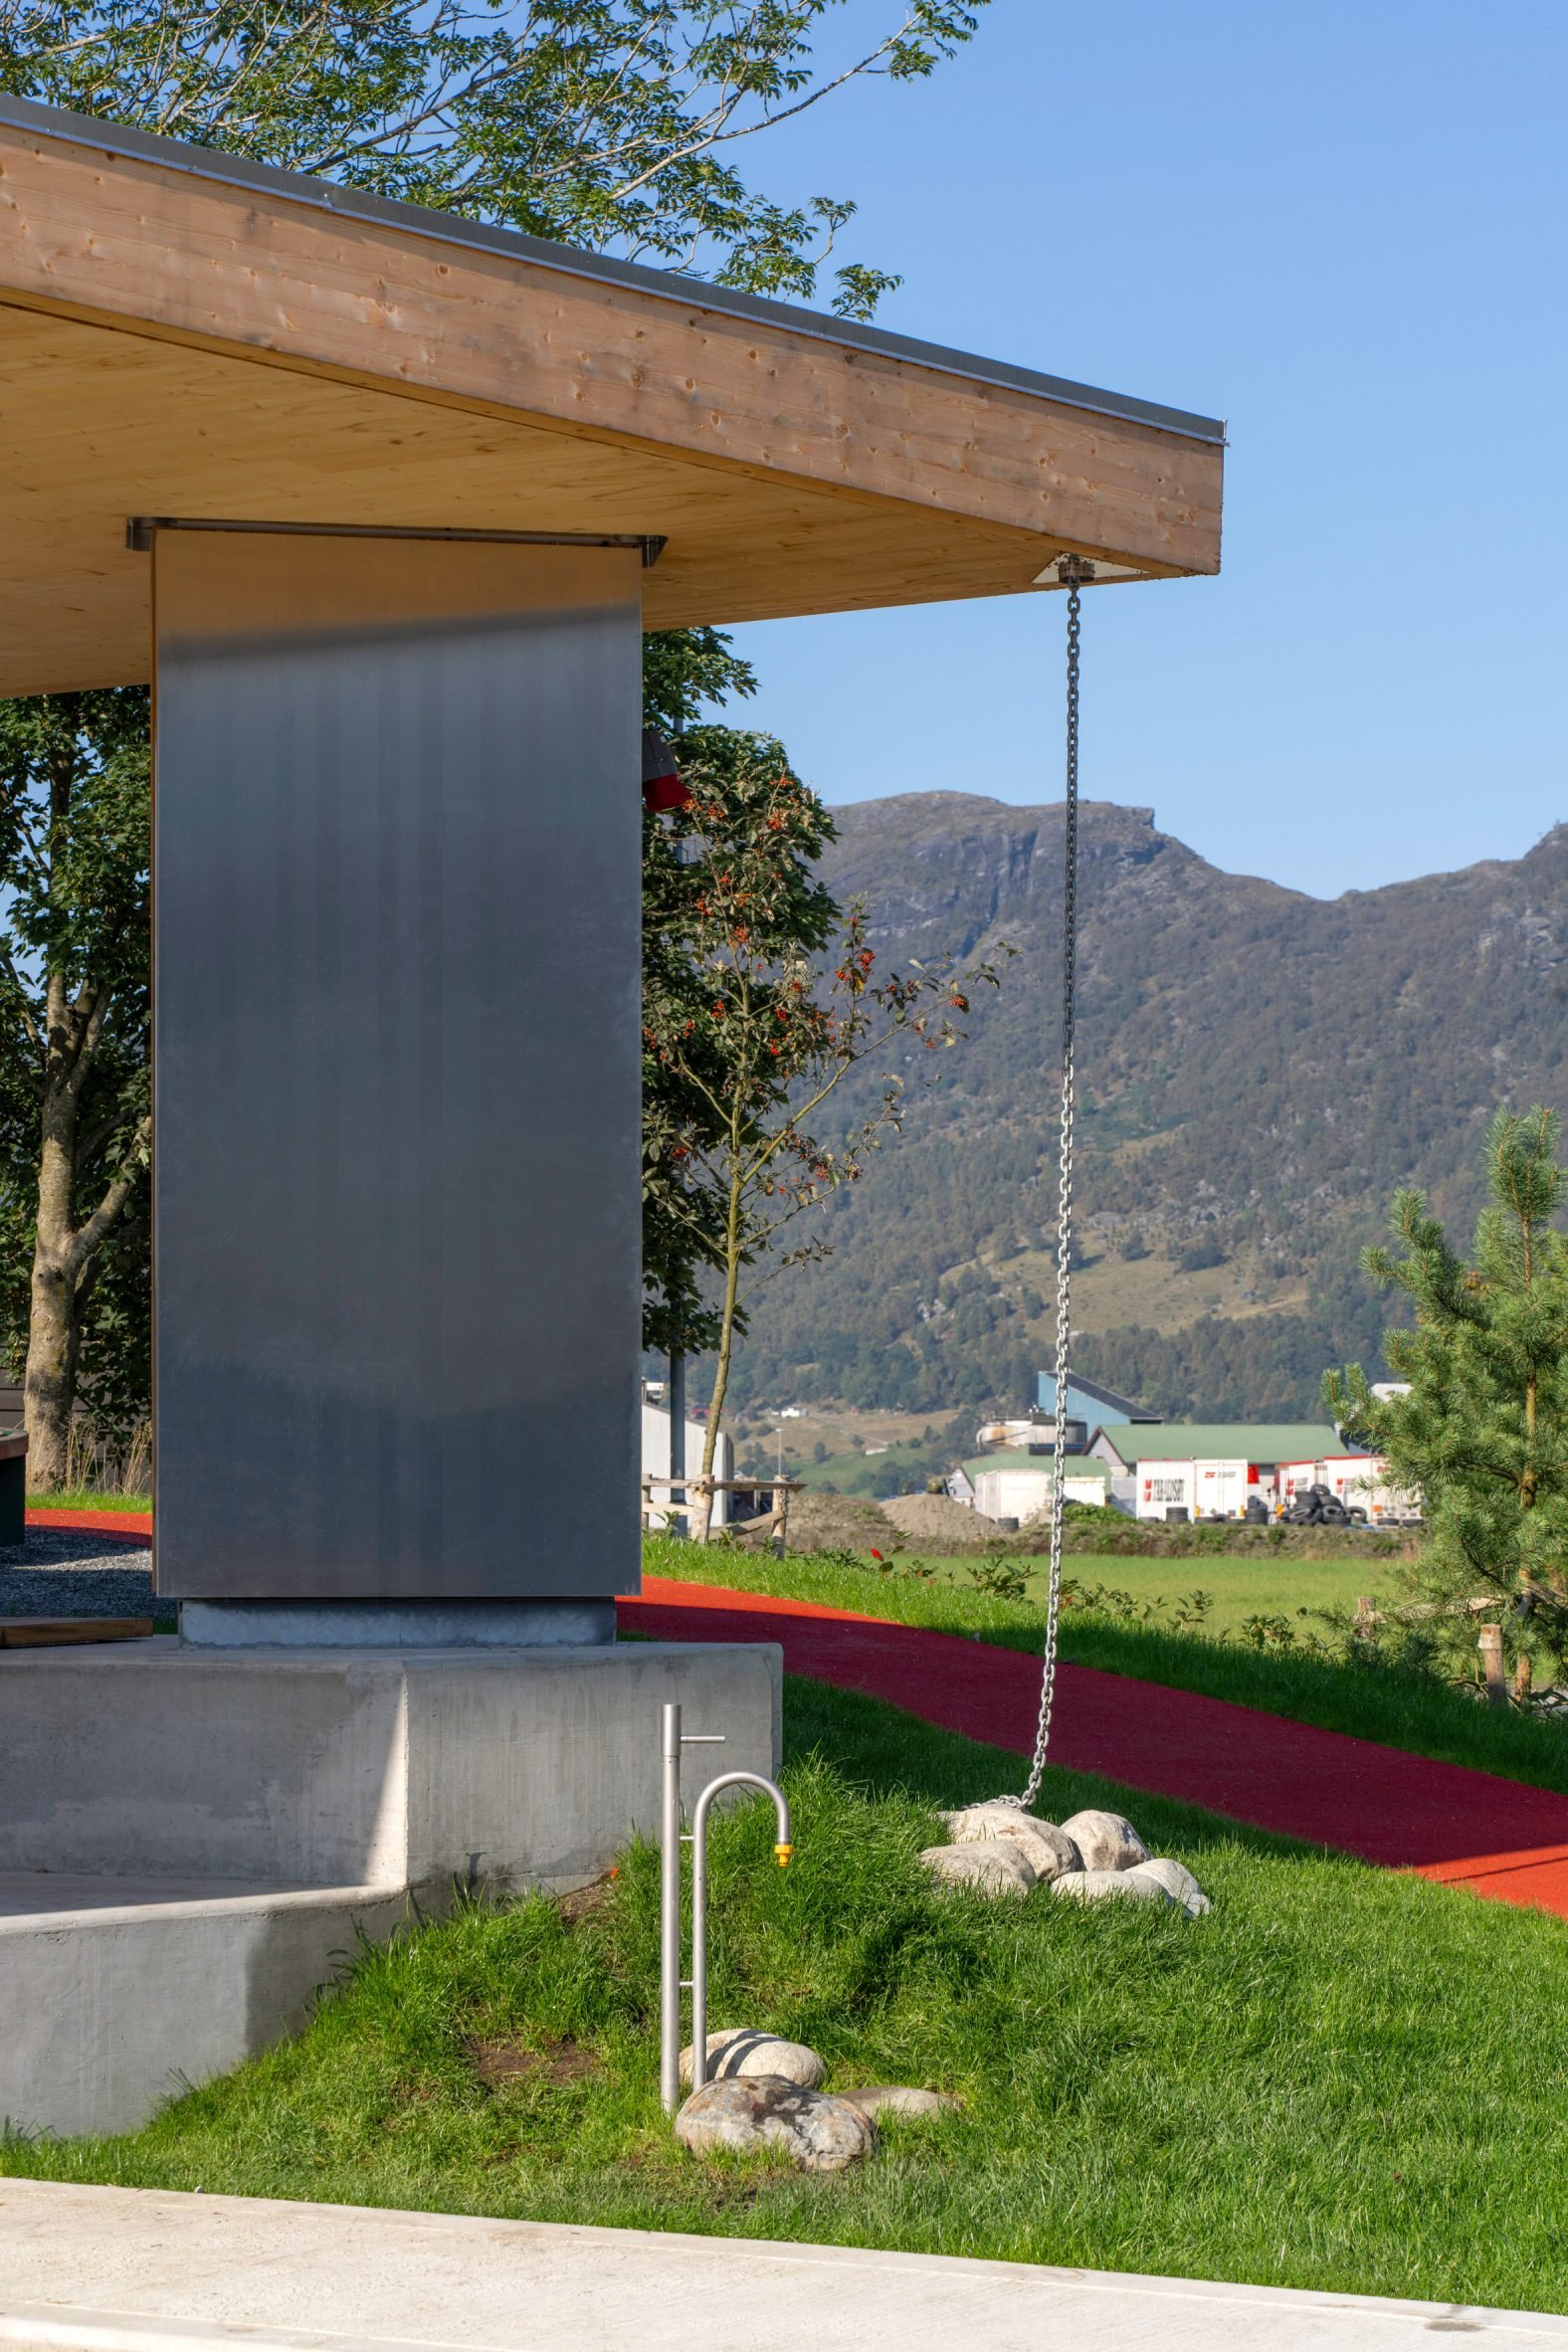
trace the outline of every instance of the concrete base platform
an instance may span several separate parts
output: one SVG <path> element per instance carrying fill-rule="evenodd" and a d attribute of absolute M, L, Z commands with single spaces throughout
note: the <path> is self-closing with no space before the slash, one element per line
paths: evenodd
<path fill-rule="evenodd" d="M 0 2118 L 69 2135 L 134 2129 L 172 2089 L 230 2067 L 294 2026 L 357 1932 L 384 1937 L 407 1915 L 411 1895 L 426 1910 L 443 1908 L 458 1886 L 570 1888 L 596 1876 L 632 1832 L 658 1826 L 662 1704 L 679 1699 L 690 1730 L 722 1733 L 721 1767 L 773 1772 L 779 1755 L 780 1669 L 777 1648 L 643 1644 L 509 1651 L 201 1653 L 158 1639 L 133 1648 L 0 1653 Z"/>
<path fill-rule="evenodd" d="M 1461 2306 L 871 2251 L 0 2180 L 0 2344 L 15 2352 L 382 2352 L 393 2345 L 494 2352 L 1408 2352 L 1451 2331 L 1503 2352 L 1568 2347 L 1568 2319 Z"/>

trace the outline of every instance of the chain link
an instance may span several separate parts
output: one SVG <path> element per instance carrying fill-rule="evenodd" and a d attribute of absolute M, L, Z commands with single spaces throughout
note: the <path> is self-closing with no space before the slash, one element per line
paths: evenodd
<path fill-rule="evenodd" d="M 1054 1702 L 1062 1572 L 1066 1467 L 1067 1407 L 1071 1334 L 1071 1275 L 1076 1097 L 1075 1080 L 1078 826 L 1080 584 L 1093 578 L 1092 567 L 1077 558 L 1063 557 L 1058 574 L 1068 587 L 1065 868 L 1060 1127 L 1055 1348 L 1055 1402 L 1046 1636 L 1036 1740 L 1028 1783 L 1021 1793 L 1004 1801 L 1029 1810 L 1039 1795 L 1046 1764 Z"/>

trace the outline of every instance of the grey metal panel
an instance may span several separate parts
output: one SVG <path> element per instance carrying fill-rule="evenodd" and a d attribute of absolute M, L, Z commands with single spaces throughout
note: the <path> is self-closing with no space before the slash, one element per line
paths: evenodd
<path fill-rule="evenodd" d="M 157 535 L 155 1219 L 158 1576 L 163 1593 L 212 1599 L 603 1596 L 635 1587 L 638 1483 L 640 581 L 635 551 L 167 532 Z"/>
<path fill-rule="evenodd" d="M 235 155 L 0 94 L 0 123 L 184 171 L 219 185 L 235 186 L 320 209 L 342 219 L 385 224 L 462 248 L 491 253 L 611 285 L 623 285 L 716 314 L 754 319 L 851 349 L 876 352 L 1126 421 L 1144 423 L 1184 437 L 1224 445 L 1226 424 L 1217 420 L 792 305 L 433 210 L 375 196 L 362 188 L 332 183 Z"/>

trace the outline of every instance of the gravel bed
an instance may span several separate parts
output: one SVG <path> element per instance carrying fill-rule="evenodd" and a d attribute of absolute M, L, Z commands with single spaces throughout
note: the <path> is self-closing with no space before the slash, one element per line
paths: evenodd
<path fill-rule="evenodd" d="M 146 1616 L 154 1613 L 151 1548 L 134 1537 L 67 1529 L 30 1528 L 23 1547 L 0 1548 L 0 1616 Z M 163 1614 L 173 1616 L 173 1603 L 167 1603 Z"/>

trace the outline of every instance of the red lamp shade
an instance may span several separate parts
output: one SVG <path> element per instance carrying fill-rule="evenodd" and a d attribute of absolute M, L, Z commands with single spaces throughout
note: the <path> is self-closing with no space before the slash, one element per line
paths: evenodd
<path fill-rule="evenodd" d="M 645 808 L 656 814 L 690 805 L 691 795 L 680 776 L 673 748 L 660 729 L 646 726 L 642 733 L 642 792 Z"/>

